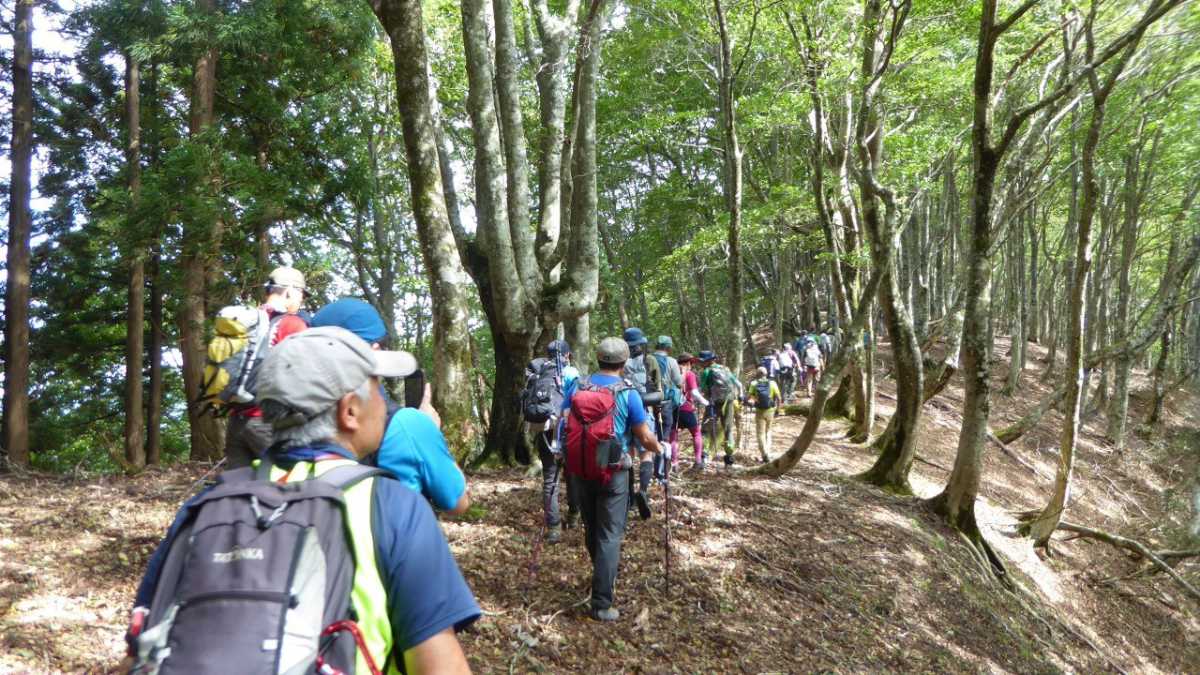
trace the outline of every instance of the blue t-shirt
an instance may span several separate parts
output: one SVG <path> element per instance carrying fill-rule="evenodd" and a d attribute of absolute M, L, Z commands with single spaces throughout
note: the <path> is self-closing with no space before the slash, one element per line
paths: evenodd
<path fill-rule="evenodd" d="M 633 438 L 632 429 L 647 422 L 645 407 L 638 391 L 631 386 L 617 394 L 617 404 L 614 414 L 614 435 L 622 440 L 622 447 L 628 451 Z M 598 374 L 589 375 L 588 381 L 597 386 L 609 386 L 621 382 L 622 378 L 618 376 Z M 577 389 L 579 380 L 575 379 L 565 391 L 562 409 L 565 411 L 569 409 L 571 399 Z"/>
<path fill-rule="evenodd" d="M 376 460 L 376 465 L 392 473 L 401 483 L 432 501 L 436 508 L 443 510 L 453 509 L 467 488 L 465 478 L 448 449 L 444 435 L 429 416 L 415 408 L 401 408 L 392 415 L 386 428 Z"/>
<path fill-rule="evenodd" d="M 387 590 L 387 610 L 393 633 L 393 655 L 402 663 L 403 653 L 448 628 L 461 630 L 479 618 L 481 612 L 454 559 L 433 512 L 422 498 L 396 481 L 377 476 L 374 484 L 371 524 L 376 550 L 376 562 L 383 584 Z M 166 537 L 152 556 L 139 589 L 135 606 L 150 606 L 160 570 L 171 541 L 185 522 L 194 497 L 181 508 Z M 273 459 L 284 467 L 299 461 L 312 461 L 333 455 L 353 459 L 352 454 L 339 446 L 327 444 L 308 448 L 293 448 Z"/>

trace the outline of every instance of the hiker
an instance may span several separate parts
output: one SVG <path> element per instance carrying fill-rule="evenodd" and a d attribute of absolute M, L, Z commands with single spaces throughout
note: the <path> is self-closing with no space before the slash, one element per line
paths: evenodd
<path fill-rule="evenodd" d="M 395 402 L 381 385 L 381 396 L 385 399 L 388 415 L 383 438 L 377 452 L 367 458 L 366 463 L 377 466 L 389 472 L 405 485 L 430 501 L 434 508 L 453 516 L 465 513 L 470 505 L 468 486 L 464 475 L 451 454 L 444 435 L 440 429 L 440 419 L 430 402 L 430 386 L 423 384 L 419 407 L 404 407 Z M 366 342 L 374 350 L 382 350 L 388 339 L 386 327 L 378 311 L 370 303 L 354 298 L 343 298 L 327 305 L 317 312 L 312 319 L 312 327 L 336 326 L 348 330 Z"/>
<path fill-rule="evenodd" d="M 624 365 L 623 377 L 633 383 L 648 411 L 653 408 L 658 408 L 662 402 L 662 393 L 663 375 L 655 358 L 647 359 L 645 351 L 648 341 L 640 327 L 629 327 L 623 333 L 623 338 L 629 348 L 630 356 Z"/>
<path fill-rule="evenodd" d="M 523 409 L 526 420 L 534 431 L 535 441 L 542 467 L 543 488 L 542 493 L 546 542 L 553 543 L 561 542 L 561 531 L 573 527 L 579 519 L 578 499 L 571 483 L 567 481 L 568 514 L 564 522 L 561 518 L 558 500 L 560 475 L 562 471 L 563 425 L 565 421 L 561 414 L 562 404 L 565 394 L 578 380 L 579 372 L 571 363 L 571 346 L 564 340 L 554 340 L 547 347 L 547 358 L 534 359 L 526 369 L 527 379 L 526 390 L 522 393 Z M 534 400 L 536 391 L 544 391 L 546 395 Z"/>
<path fill-rule="evenodd" d="M 823 330 L 818 336 L 817 341 L 819 347 L 822 354 L 823 362 L 828 363 L 832 355 L 832 341 L 828 332 Z"/>
<path fill-rule="evenodd" d="M 735 375 L 727 368 L 718 362 L 718 356 L 711 350 L 702 350 L 698 356 L 704 370 L 700 378 L 701 390 L 710 403 L 706 408 L 706 419 L 709 425 L 707 439 L 708 445 L 716 452 L 718 439 L 722 439 L 725 466 L 732 466 L 735 451 L 734 442 L 734 429 L 736 424 L 738 403 L 743 395 L 742 385 Z"/>
<path fill-rule="evenodd" d="M 780 364 L 779 383 L 783 399 L 786 402 L 790 400 L 795 388 L 797 370 L 799 370 L 799 360 L 794 352 L 790 343 L 785 343 L 783 349 L 777 351 L 777 357 Z"/>
<path fill-rule="evenodd" d="M 267 347 L 273 347 L 286 337 L 304 330 L 309 326 L 299 314 L 306 290 L 305 277 L 298 269 L 282 265 L 271 272 L 264 286 L 266 297 L 263 307 L 269 320 L 269 327 L 266 341 Z M 226 431 L 224 452 L 227 470 L 248 466 L 262 455 L 271 443 L 271 427 L 263 421 L 260 408 L 253 403 L 231 405 Z"/>
<path fill-rule="evenodd" d="M 663 400 L 662 384 L 664 379 L 656 358 L 648 358 L 645 352 L 648 341 L 640 327 L 629 327 L 622 334 L 630 354 L 626 361 L 622 372 L 623 378 L 632 383 L 640 397 L 654 432 L 658 433 L 658 417 L 657 412 L 661 407 Z M 628 507 L 632 510 L 636 505 L 642 513 L 648 514 L 646 491 L 649 481 L 644 485 L 638 480 L 638 490 L 630 490 Z M 630 484 L 633 485 L 633 468 L 630 467 Z"/>
<path fill-rule="evenodd" d="M 688 353 L 681 353 L 677 360 L 683 374 L 683 388 L 684 396 L 677 417 L 677 424 L 671 435 L 671 453 L 674 468 L 678 467 L 679 458 L 678 449 L 678 432 L 681 427 L 688 430 L 692 436 L 694 455 L 693 469 L 703 470 L 705 461 L 703 438 L 697 412 L 696 403 L 703 409 L 708 407 L 708 402 L 700 392 L 699 378 L 692 368 L 696 358 Z"/>
<path fill-rule="evenodd" d="M 774 351 L 769 348 L 760 360 L 759 365 L 767 371 L 767 377 L 773 380 L 777 380 L 780 367 L 780 364 Z"/>
<path fill-rule="evenodd" d="M 805 368 L 806 389 L 807 395 L 811 398 L 813 394 L 813 389 L 821 372 L 824 368 L 824 363 L 821 351 L 816 341 L 809 341 L 806 345 L 802 358 Z"/>
<path fill-rule="evenodd" d="M 658 439 L 663 452 L 655 456 L 655 478 L 661 481 L 665 481 L 670 470 L 677 463 L 674 444 L 670 441 L 675 434 L 679 407 L 683 402 L 683 377 L 679 362 L 671 356 L 673 341 L 670 336 L 660 335 L 656 341 L 656 349 L 653 355 L 662 376 L 663 402 L 659 410 Z"/>
<path fill-rule="evenodd" d="M 659 447 L 642 399 L 633 383 L 621 377 L 631 353 L 625 340 L 611 337 L 601 341 L 597 348 L 598 372 L 577 382 L 564 399 L 563 410 L 567 417 L 566 472 L 579 497 L 588 553 L 593 565 L 591 592 L 591 616 L 598 621 L 616 621 L 620 614 L 613 604 L 613 591 L 619 564 L 621 543 L 626 527 L 635 438 L 641 448 L 638 472 L 644 494 L 653 472 L 653 458 Z"/>
<path fill-rule="evenodd" d="M 300 333 L 272 349 L 262 363 L 257 392 L 264 418 L 273 428 L 271 451 L 258 466 L 223 474 L 216 485 L 187 502 L 151 561 L 141 585 L 129 637 L 139 672 L 162 664 L 173 672 L 260 672 L 279 669 L 286 659 L 288 672 L 316 672 L 322 659 L 331 659 L 319 672 L 403 671 L 410 673 L 470 672 L 455 633 L 475 621 L 481 614 L 429 506 L 418 495 L 385 475 L 367 475 L 343 488 L 344 506 L 334 511 L 339 521 L 320 520 L 322 527 L 309 526 L 307 518 L 330 500 L 300 496 L 325 494 L 339 486 L 335 476 L 354 472 L 359 460 L 381 445 L 386 414 L 379 377 L 406 377 L 416 369 L 416 361 L 406 353 L 375 350 L 344 328 L 322 327 Z M 257 475 L 296 486 L 289 501 L 261 503 L 246 493 L 279 499 L 283 493 Z M 344 632 L 320 644 L 317 636 L 325 626 Z M 225 598 L 223 602 L 188 603 L 199 596 Z M 277 520 L 292 527 L 270 527 Z"/>
<path fill-rule="evenodd" d="M 772 446 L 772 434 L 771 430 L 774 417 L 781 407 L 782 399 L 781 393 L 777 383 L 769 377 L 767 369 L 761 366 L 757 368 L 758 378 L 753 381 L 749 388 L 751 401 L 755 410 L 755 423 L 757 444 L 763 463 L 770 462 L 769 451 Z"/>

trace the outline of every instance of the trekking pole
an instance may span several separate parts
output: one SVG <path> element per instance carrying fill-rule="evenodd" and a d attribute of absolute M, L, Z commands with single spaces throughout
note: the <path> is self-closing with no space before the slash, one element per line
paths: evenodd
<path fill-rule="evenodd" d="M 664 591 L 666 596 L 670 598 L 670 489 L 669 491 L 670 477 L 668 473 L 663 481 L 664 495 L 664 551 L 665 587 Z"/>

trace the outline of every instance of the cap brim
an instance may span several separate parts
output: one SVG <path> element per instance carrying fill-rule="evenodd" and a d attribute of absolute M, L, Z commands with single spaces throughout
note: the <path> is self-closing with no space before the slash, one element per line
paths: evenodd
<path fill-rule="evenodd" d="M 403 351 L 374 351 L 375 363 L 374 376 L 381 377 L 406 377 L 414 373 L 418 368 L 418 364 L 415 358 L 411 353 Z"/>

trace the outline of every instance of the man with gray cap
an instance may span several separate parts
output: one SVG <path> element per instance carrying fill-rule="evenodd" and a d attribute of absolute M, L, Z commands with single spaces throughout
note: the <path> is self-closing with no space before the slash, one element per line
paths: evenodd
<path fill-rule="evenodd" d="M 374 662 L 392 672 L 399 666 L 409 673 L 466 673 L 470 670 L 454 632 L 475 621 L 481 613 L 454 560 L 430 507 L 418 494 L 387 477 L 374 476 L 345 489 L 345 526 L 355 560 L 374 568 L 355 570 L 351 599 L 357 627 Z M 262 363 L 257 392 L 264 418 L 275 430 L 269 459 L 270 480 L 281 482 L 301 481 L 356 462 L 379 447 L 387 414 L 378 378 L 407 376 L 418 367 L 411 354 L 375 350 L 347 330 L 327 326 L 300 333 L 272 349 Z M 138 593 L 138 604 L 146 607 L 153 596 L 163 555 L 190 505 L 185 505 L 165 542 L 154 555 Z"/>
<path fill-rule="evenodd" d="M 272 271 L 263 287 L 266 293 L 266 299 L 262 307 L 269 319 L 269 327 L 264 341 L 269 350 L 287 337 L 306 329 L 309 325 L 299 314 L 306 291 L 305 277 L 299 270 L 288 266 L 281 266 Z M 261 455 L 271 443 L 271 427 L 262 420 L 262 412 L 256 404 L 232 407 L 226 429 L 225 446 L 226 470 L 247 466 Z"/>
<path fill-rule="evenodd" d="M 618 569 L 621 545 L 627 521 L 630 486 L 630 474 L 636 442 L 641 445 L 640 469 L 647 477 L 652 471 L 652 458 L 659 448 L 641 397 L 631 382 L 622 378 L 622 372 L 631 351 L 624 340 L 611 337 L 601 341 L 597 349 L 598 372 L 580 380 L 567 394 L 562 407 L 567 417 L 566 471 L 577 492 L 584 524 L 587 549 L 593 564 L 591 596 L 591 616 L 599 621 L 615 621 L 620 613 L 613 606 L 613 591 Z"/>

